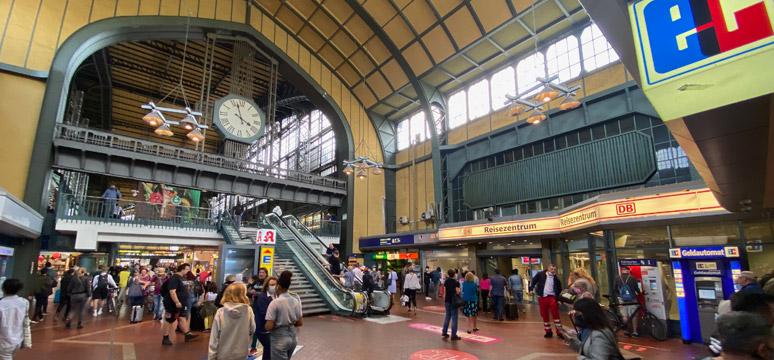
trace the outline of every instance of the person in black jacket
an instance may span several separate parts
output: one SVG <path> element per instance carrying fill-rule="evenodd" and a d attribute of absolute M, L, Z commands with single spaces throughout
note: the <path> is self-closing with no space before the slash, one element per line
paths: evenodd
<path fill-rule="evenodd" d="M 236 279 L 234 275 L 229 274 L 226 278 L 224 284 L 223 282 L 222 288 L 215 301 L 215 305 L 219 308 L 224 306 L 221 303 L 221 301 L 225 292 L 226 288 L 230 285 L 235 282 L 235 278 Z"/>
<path fill-rule="evenodd" d="M 46 312 L 48 304 L 48 298 L 53 292 L 52 288 L 56 287 L 56 282 L 49 274 L 48 268 L 43 268 L 35 281 L 34 290 L 34 294 L 36 301 L 34 314 L 32 318 L 32 323 L 38 322 L 43 320 L 43 316 Z"/>
<path fill-rule="evenodd" d="M 70 309 L 70 305 L 69 284 L 72 278 L 74 273 L 74 269 L 68 269 L 63 276 L 60 282 L 60 297 L 59 304 L 56 311 L 54 318 L 56 319 L 59 315 L 64 308 L 64 318 L 69 313 Z"/>
<path fill-rule="evenodd" d="M 561 292 L 562 288 L 560 280 L 556 275 L 557 271 L 555 264 L 550 264 L 547 269 L 536 274 L 531 280 L 529 286 L 529 295 L 537 293 L 538 297 L 540 312 L 543 319 L 545 333 L 544 337 L 548 338 L 552 337 L 551 326 L 549 316 L 549 310 L 553 319 L 558 338 L 563 338 L 562 333 L 563 329 L 559 315 L 558 306 L 556 298 Z"/>
<path fill-rule="evenodd" d="M 362 286 L 362 290 L 366 292 L 369 296 L 370 297 L 374 289 L 374 285 L 373 278 L 370 272 L 366 266 L 364 273 L 363 271 Z"/>

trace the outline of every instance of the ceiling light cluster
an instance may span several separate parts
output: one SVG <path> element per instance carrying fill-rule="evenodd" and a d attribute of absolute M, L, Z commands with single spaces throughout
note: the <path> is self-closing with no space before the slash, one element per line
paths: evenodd
<path fill-rule="evenodd" d="M 363 180 L 367 178 L 367 173 L 370 168 L 372 174 L 377 176 L 383 174 L 383 164 L 375 162 L 368 157 L 357 156 L 354 160 L 345 160 L 344 163 L 345 167 L 343 171 L 348 176 L 356 172 L 356 178 Z"/>
<path fill-rule="evenodd" d="M 209 127 L 198 123 L 196 116 L 202 117 L 201 112 L 194 112 L 188 107 L 183 110 L 169 108 L 157 107 L 152 101 L 147 104 L 141 105 L 142 109 L 152 110 L 142 118 L 148 125 L 155 128 L 154 133 L 163 136 L 173 136 L 174 134 L 169 125 L 179 125 L 190 132 L 186 135 L 192 142 L 199 142 L 203 140 L 204 136 L 201 130 Z M 185 118 L 179 122 L 171 121 L 165 119 L 163 112 L 183 114 L 186 114 Z"/>
<path fill-rule="evenodd" d="M 568 110 L 576 108 L 580 106 L 580 102 L 575 98 L 575 91 L 580 89 L 580 84 L 569 88 L 553 82 L 558 79 L 558 74 L 547 79 L 543 78 L 537 78 L 538 84 L 523 93 L 529 93 L 541 87 L 543 88 L 529 100 L 530 96 L 519 97 L 506 94 L 506 105 L 511 105 L 510 112 L 512 116 L 517 116 L 525 113 L 530 112 L 526 120 L 529 124 L 536 125 L 546 120 L 547 116 L 542 111 L 544 105 L 561 97 L 565 97 L 558 107 L 562 110 Z"/>

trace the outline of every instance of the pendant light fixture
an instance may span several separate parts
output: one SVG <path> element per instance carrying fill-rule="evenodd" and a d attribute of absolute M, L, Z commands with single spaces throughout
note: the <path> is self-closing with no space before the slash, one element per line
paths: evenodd
<path fill-rule="evenodd" d="M 193 116 L 191 111 L 190 108 L 186 108 L 187 115 L 184 119 L 180 121 L 180 123 L 185 129 L 190 131 L 198 128 L 199 127 L 195 117 Z"/>
<path fill-rule="evenodd" d="M 149 126 L 156 127 L 165 122 L 160 112 L 154 107 L 154 109 L 142 118 Z"/>
<path fill-rule="evenodd" d="M 580 101 L 574 98 L 572 95 L 568 94 L 559 106 L 560 110 L 567 110 L 574 109 L 580 106 Z"/>
<path fill-rule="evenodd" d="M 195 142 L 199 142 L 203 140 L 204 139 L 204 135 L 202 133 L 198 128 L 194 128 L 192 131 L 187 134 L 187 136 L 191 141 Z"/>
<path fill-rule="evenodd" d="M 367 178 L 367 174 L 364 169 L 360 169 L 358 172 L 358 174 L 356 176 L 358 179 L 363 180 Z"/>
<path fill-rule="evenodd" d="M 372 170 L 372 174 L 377 176 L 382 174 L 383 172 L 381 167 L 377 166 Z"/>
<path fill-rule="evenodd" d="M 166 123 L 164 123 L 154 130 L 156 134 L 164 136 L 173 136 L 174 134 Z"/>
<path fill-rule="evenodd" d="M 535 108 L 527 119 L 526 121 L 531 124 L 537 125 L 538 124 L 547 118 L 547 116 L 541 112 L 538 108 Z"/>
<path fill-rule="evenodd" d="M 351 164 L 347 164 L 343 170 L 344 174 L 348 176 L 353 174 L 354 170 L 352 165 Z"/>
<path fill-rule="evenodd" d="M 549 85 L 550 83 L 549 84 L 545 84 L 542 90 L 535 96 L 535 100 L 539 102 L 543 102 L 544 103 L 549 102 L 556 98 L 559 94 L 559 92 L 555 90 Z"/>

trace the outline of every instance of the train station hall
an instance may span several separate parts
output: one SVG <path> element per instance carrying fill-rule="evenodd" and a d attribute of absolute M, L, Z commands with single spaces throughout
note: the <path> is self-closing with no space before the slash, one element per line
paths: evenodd
<path fill-rule="evenodd" d="M 379 360 L 673 360 L 774 360 L 774 70 L 774 0 L 0 0 L 0 360 L 113 360 L 198 359 L 217 360 L 346 359 Z"/>

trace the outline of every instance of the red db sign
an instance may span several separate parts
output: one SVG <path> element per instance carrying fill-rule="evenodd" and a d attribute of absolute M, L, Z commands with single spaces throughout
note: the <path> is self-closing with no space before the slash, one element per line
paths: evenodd
<path fill-rule="evenodd" d="M 616 211 L 618 215 L 631 214 L 635 214 L 636 212 L 636 208 L 635 203 L 631 202 L 626 202 L 628 203 L 622 203 L 616 204 Z"/>

